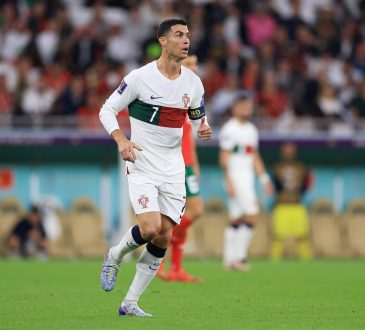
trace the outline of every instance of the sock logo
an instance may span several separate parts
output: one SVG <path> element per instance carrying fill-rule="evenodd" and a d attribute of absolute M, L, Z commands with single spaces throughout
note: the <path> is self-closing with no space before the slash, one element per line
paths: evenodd
<path fill-rule="evenodd" d="M 138 200 L 138 203 L 141 205 L 143 209 L 147 208 L 149 201 L 149 200 L 147 196 L 143 194 L 143 195 L 140 196 Z"/>
<path fill-rule="evenodd" d="M 157 271 L 158 270 L 161 263 L 159 262 L 154 262 L 152 266 L 149 266 L 149 269 L 153 271 Z"/>
<path fill-rule="evenodd" d="M 135 244 L 132 242 L 128 242 L 126 243 L 129 248 L 134 248 L 140 246 L 136 244 Z"/>

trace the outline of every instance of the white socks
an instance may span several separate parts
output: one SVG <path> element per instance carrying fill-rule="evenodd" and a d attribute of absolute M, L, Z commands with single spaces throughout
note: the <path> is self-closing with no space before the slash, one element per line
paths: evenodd
<path fill-rule="evenodd" d="M 248 251 L 253 235 L 254 231 L 253 232 L 253 227 L 250 227 L 244 224 L 242 226 L 241 224 L 237 230 L 237 239 L 239 242 L 238 253 L 237 257 L 239 261 L 243 261 L 247 259 Z"/>
<path fill-rule="evenodd" d="M 224 266 L 228 267 L 233 263 L 236 261 L 236 248 L 235 244 L 236 240 L 236 233 L 237 229 L 233 228 L 232 226 L 228 226 L 225 230 L 224 235 L 224 241 L 223 258 L 223 262 Z"/>
<path fill-rule="evenodd" d="M 119 264 L 125 255 L 139 247 L 141 245 L 145 244 L 146 242 L 141 236 L 140 231 L 138 226 L 137 225 L 135 226 L 130 228 L 123 237 L 119 244 L 111 248 L 111 254 L 112 258 L 116 260 Z"/>
<path fill-rule="evenodd" d="M 139 298 L 155 276 L 163 259 L 166 249 L 159 248 L 150 243 L 149 243 L 142 253 L 137 263 L 136 268 L 136 273 L 132 283 L 125 298 L 122 303 L 122 305 L 129 304 L 137 304 Z M 151 254 L 150 251 L 153 253 L 155 254 Z"/>
<path fill-rule="evenodd" d="M 223 260 L 224 266 L 228 267 L 232 264 L 237 262 L 241 262 L 247 259 L 248 250 L 253 234 L 253 228 L 246 225 L 240 225 L 237 229 L 232 226 L 227 227 L 224 234 L 224 241 Z"/>

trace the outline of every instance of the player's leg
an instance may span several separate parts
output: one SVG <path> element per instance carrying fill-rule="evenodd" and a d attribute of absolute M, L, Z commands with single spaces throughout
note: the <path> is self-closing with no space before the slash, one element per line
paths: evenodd
<path fill-rule="evenodd" d="M 292 205 L 293 209 L 293 215 L 292 219 L 293 229 L 293 236 L 296 237 L 298 254 L 301 260 L 309 260 L 311 257 L 311 249 L 309 239 L 309 223 L 308 218 L 307 211 L 304 205 L 300 204 L 295 204 L 297 205 Z"/>
<path fill-rule="evenodd" d="M 185 184 L 187 200 L 186 201 L 186 207 L 185 212 L 181 220 L 180 225 L 174 228 L 171 243 L 171 257 L 170 270 L 166 278 L 171 281 L 197 282 L 201 282 L 202 279 L 193 277 L 183 270 L 182 264 L 183 258 L 183 249 L 187 238 L 188 228 L 203 214 L 203 203 L 200 194 L 199 184 L 195 175 L 191 167 L 186 167 L 186 179 Z"/>
<path fill-rule="evenodd" d="M 166 216 L 156 212 L 151 212 L 138 215 L 138 220 L 141 225 L 141 228 L 147 227 L 154 223 L 160 226 L 160 230 L 153 237 L 141 254 L 137 262 L 136 269 L 136 273 L 129 289 L 121 305 L 119 312 L 121 316 L 127 315 L 146 316 L 150 316 L 150 314 L 144 313 L 138 306 L 138 301 L 140 297 L 155 276 L 162 261 L 171 238 L 172 230 L 175 224 Z"/>
<path fill-rule="evenodd" d="M 245 271 L 249 270 L 250 268 L 247 261 L 248 257 L 248 252 L 249 248 L 254 232 L 254 228 L 258 220 L 258 215 L 247 215 L 240 221 L 240 225 L 238 231 L 239 240 L 238 249 L 239 253 L 238 255 L 239 263 L 236 265 L 238 270 Z"/>
<path fill-rule="evenodd" d="M 183 269 L 183 249 L 186 242 L 188 232 L 188 228 L 201 216 L 203 208 L 203 204 L 202 200 L 200 196 L 187 197 L 186 210 L 184 215 L 182 218 L 180 225 L 174 228 L 170 246 L 171 248 L 171 255 L 170 270 L 167 276 L 167 279 L 173 281 L 178 281 L 199 282 L 203 279 L 193 277 L 187 273 Z"/>
<path fill-rule="evenodd" d="M 149 241 L 158 234 L 161 228 L 161 219 L 159 215 L 159 208 L 157 199 L 158 193 L 154 183 L 146 177 L 133 175 L 128 175 L 129 189 L 129 193 L 132 205 L 136 214 L 155 213 L 156 221 L 149 222 L 139 221 L 139 224 L 132 227 L 128 230 L 117 245 L 112 247 L 108 252 L 106 256 L 100 276 L 100 280 L 102 287 L 105 291 L 111 291 L 114 287 L 119 269 L 119 266 L 124 256 Z"/>
<path fill-rule="evenodd" d="M 228 203 L 228 213 L 230 222 L 225 230 L 224 235 L 223 258 L 223 266 L 225 270 L 231 270 L 235 269 L 240 260 L 239 257 L 239 247 L 241 243 L 240 241 L 239 232 L 240 219 L 242 218 L 243 211 L 239 202 L 236 198 L 229 198 Z"/>
<path fill-rule="evenodd" d="M 258 215 L 259 213 L 259 208 L 253 183 L 249 181 L 237 188 L 237 197 L 245 215 L 240 219 L 240 225 L 238 231 L 238 262 L 236 265 L 238 270 L 245 271 L 249 270 L 250 268 L 247 262 L 248 252 L 249 247 L 252 240 L 255 225 L 256 225 L 259 219 Z"/>
<path fill-rule="evenodd" d="M 275 206 L 272 213 L 272 233 L 273 237 L 270 250 L 270 256 L 272 260 L 280 260 L 283 255 L 284 246 L 284 242 L 290 233 L 287 228 L 290 228 L 286 215 L 285 206 L 280 204 Z"/>
<path fill-rule="evenodd" d="M 180 223 L 182 215 L 184 211 L 186 198 L 185 193 L 185 188 L 184 184 L 174 183 L 162 183 L 158 185 L 158 205 L 160 209 L 159 217 L 155 216 L 147 217 L 142 214 L 137 216 L 142 226 L 160 223 L 160 229 L 156 236 L 154 236 L 148 244 L 138 260 L 136 273 L 132 283 L 119 311 L 120 315 L 150 316 L 139 309 L 137 305 L 138 299 L 156 274 L 165 254 L 166 250 L 170 243 L 173 228 L 176 224 Z M 139 312 L 136 312 L 136 307 Z"/>

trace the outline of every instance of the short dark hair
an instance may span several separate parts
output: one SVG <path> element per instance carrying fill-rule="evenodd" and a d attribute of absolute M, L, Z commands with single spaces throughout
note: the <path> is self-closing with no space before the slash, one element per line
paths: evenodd
<path fill-rule="evenodd" d="M 187 24 L 185 20 L 183 19 L 173 18 L 175 19 L 169 19 L 162 22 L 161 23 L 158 28 L 157 31 L 157 39 L 159 39 L 161 37 L 166 35 L 169 31 L 171 27 L 178 24 L 187 26 Z"/>

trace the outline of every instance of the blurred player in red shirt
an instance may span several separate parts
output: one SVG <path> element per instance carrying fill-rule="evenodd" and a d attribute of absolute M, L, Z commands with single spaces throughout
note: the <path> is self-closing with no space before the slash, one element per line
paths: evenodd
<path fill-rule="evenodd" d="M 199 179 L 200 170 L 196 151 L 196 147 L 192 132 L 190 121 L 187 116 L 183 127 L 182 146 L 182 150 L 186 171 L 186 177 L 185 181 L 187 201 L 186 202 L 186 209 L 181 221 L 180 225 L 174 228 L 170 246 L 171 253 L 170 268 L 167 275 L 164 270 L 164 264 L 161 264 L 157 276 L 164 280 L 178 282 L 201 282 L 204 280 L 189 274 L 182 268 L 183 254 L 183 249 L 187 236 L 187 229 L 203 214 L 203 202 L 200 196 Z M 183 65 L 195 72 L 197 71 L 197 58 L 195 55 L 191 55 L 182 61 Z"/>

